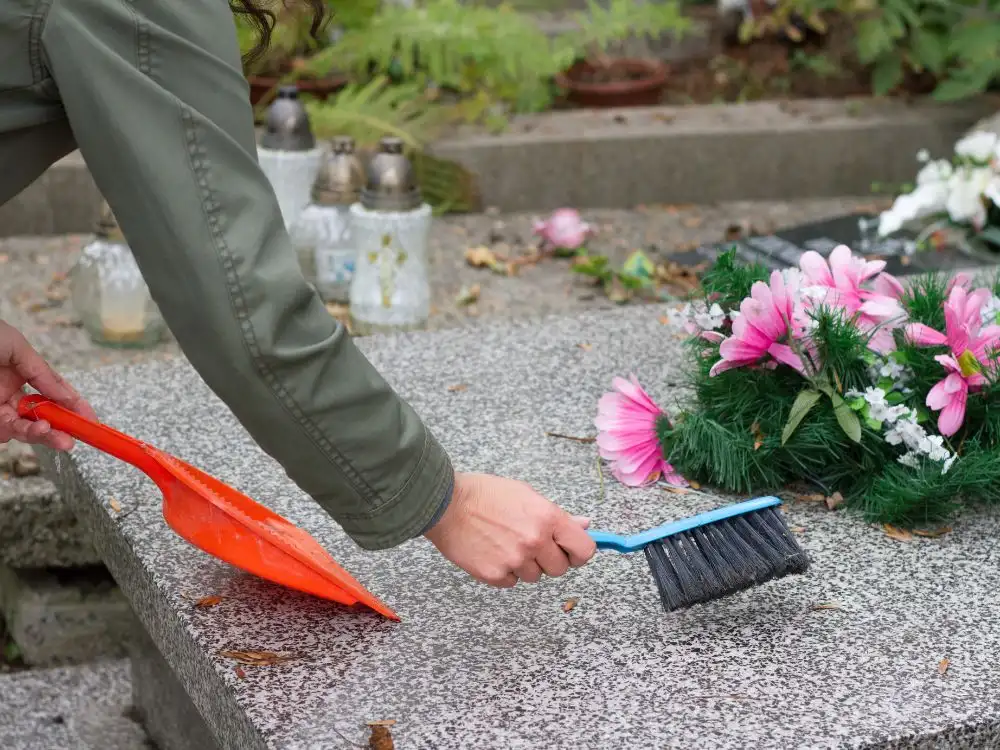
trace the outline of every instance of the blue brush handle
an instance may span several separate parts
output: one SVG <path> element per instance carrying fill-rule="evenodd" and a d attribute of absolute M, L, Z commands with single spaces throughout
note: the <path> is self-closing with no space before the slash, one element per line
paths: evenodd
<path fill-rule="evenodd" d="M 598 549 L 611 550 L 623 553 L 637 552 L 652 542 L 698 527 L 736 516 L 756 511 L 781 504 L 781 500 L 776 497 L 768 496 L 737 503 L 673 522 L 627 537 L 606 532 L 593 530 L 588 532 L 597 544 Z"/>

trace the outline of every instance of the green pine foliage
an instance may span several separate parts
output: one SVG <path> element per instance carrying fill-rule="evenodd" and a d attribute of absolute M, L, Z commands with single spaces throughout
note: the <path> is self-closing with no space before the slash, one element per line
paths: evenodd
<path fill-rule="evenodd" d="M 1000 501 L 1000 382 L 991 375 L 983 389 L 970 395 L 963 427 L 944 444 L 956 458 L 944 472 L 942 463 L 924 458 L 914 467 L 899 462 L 907 447 L 885 441 L 885 425 L 872 420 L 865 400 L 850 395 L 874 386 L 885 390 L 887 403 L 909 407 L 930 436 L 937 435 L 937 415 L 924 406 L 928 392 L 948 374 L 933 357 L 947 352 L 947 347 L 921 347 L 906 341 L 901 330 L 895 331 L 897 349 L 889 358 L 907 370 L 906 388 L 879 374 L 880 359 L 868 349 L 867 336 L 840 310 L 822 308 L 812 311 L 814 358 L 803 348 L 798 354 L 814 365 L 814 375 L 808 379 L 788 366 L 735 368 L 710 376 L 711 367 L 720 359 L 719 345 L 696 337 L 687 342 L 688 377 L 695 396 L 694 407 L 659 426 L 659 437 L 667 460 L 686 477 L 734 493 L 753 496 L 805 484 L 826 495 L 838 492 L 869 521 L 909 527 L 940 523 L 968 502 Z M 723 255 L 703 278 L 705 300 L 718 302 L 726 311 L 737 309 L 755 281 L 764 281 L 769 275 L 763 267 L 743 265 L 732 252 Z M 928 276 L 915 280 L 901 300 L 909 320 L 945 332 L 943 305 L 948 293 L 948 277 Z M 995 277 L 984 284 L 996 292 L 1000 287 Z"/>

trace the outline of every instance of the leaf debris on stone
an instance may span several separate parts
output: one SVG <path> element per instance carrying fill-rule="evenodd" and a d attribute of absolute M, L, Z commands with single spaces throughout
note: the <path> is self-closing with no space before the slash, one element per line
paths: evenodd
<path fill-rule="evenodd" d="M 950 665 L 950 661 L 948 658 L 944 658 L 939 661 L 938 666 L 938 673 L 943 676 L 948 670 Z"/>
<path fill-rule="evenodd" d="M 251 666 L 271 666 L 287 662 L 299 658 L 294 655 L 284 655 L 269 651 L 250 651 L 228 650 L 222 650 L 218 652 L 220 656 L 234 660 L 244 665 Z"/>
<path fill-rule="evenodd" d="M 844 505 L 845 499 L 840 492 L 835 492 L 825 498 L 825 503 L 828 509 L 832 511 Z"/>
<path fill-rule="evenodd" d="M 562 439 L 585 444 L 591 444 L 596 442 L 596 438 L 589 436 L 573 436 L 555 432 L 546 431 L 544 436 L 552 438 Z"/>
<path fill-rule="evenodd" d="M 220 603 L 223 599 L 223 597 L 216 595 L 210 595 L 197 600 L 194 604 L 195 607 L 204 609 L 212 607 Z"/>
<path fill-rule="evenodd" d="M 463 286 L 459 292 L 455 299 L 455 303 L 460 306 L 467 306 L 471 305 L 479 300 L 481 293 L 481 288 L 479 284 L 474 284 L 470 286 Z"/>
<path fill-rule="evenodd" d="M 370 731 L 369 744 L 369 750 L 394 750 L 394 742 L 391 733 L 390 728 L 396 724 L 396 720 L 384 720 L 366 723 Z"/>
<path fill-rule="evenodd" d="M 246 674 L 241 666 L 237 665 L 234 669 L 234 673 L 238 679 L 245 679 Z"/>
<path fill-rule="evenodd" d="M 835 602 L 822 602 L 811 605 L 811 610 L 815 611 L 826 610 L 840 610 L 841 606 Z"/>
<path fill-rule="evenodd" d="M 917 536 L 927 538 L 937 538 L 949 533 L 954 529 L 950 526 L 946 526 L 937 529 L 929 530 L 918 529 L 913 531 L 912 533 Z"/>
<path fill-rule="evenodd" d="M 562 611 L 567 613 L 571 611 L 576 607 L 579 602 L 579 598 L 575 597 L 566 599 L 562 606 Z"/>
<path fill-rule="evenodd" d="M 883 526 L 884 533 L 891 538 L 903 542 L 908 542 L 913 540 L 913 534 L 906 530 L 887 524 Z"/>
<path fill-rule="evenodd" d="M 122 511 L 122 507 L 119 501 L 112 496 L 109 500 L 109 505 L 112 510 L 116 513 L 120 513 Z"/>
<path fill-rule="evenodd" d="M 461 392 L 467 390 L 469 386 L 463 382 L 459 384 L 455 384 L 447 387 L 448 392 Z"/>

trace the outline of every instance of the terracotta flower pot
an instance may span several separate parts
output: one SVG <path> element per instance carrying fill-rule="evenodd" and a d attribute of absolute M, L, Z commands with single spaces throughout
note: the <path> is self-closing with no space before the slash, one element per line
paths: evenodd
<path fill-rule="evenodd" d="M 660 103 L 668 78 L 668 67 L 660 61 L 627 58 L 613 59 L 606 69 L 587 61 L 576 62 L 571 68 L 555 77 L 556 84 L 565 91 L 567 100 L 581 107 L 599 108 L 653 106 Z"/>
<path fill-rule="evenodd" d="M 309 79 L 305 78 L 293 81 L 300 93 L 312 95 L 322 100 L 346 87 L 349 82 L 348 77 L 341 75 L 333 75 L 322 79 Z M 250 102 L 255 108 L 267 92 L 280 84 L 281 78 L 274 76 L 246 76 L 250 86 Z"/>

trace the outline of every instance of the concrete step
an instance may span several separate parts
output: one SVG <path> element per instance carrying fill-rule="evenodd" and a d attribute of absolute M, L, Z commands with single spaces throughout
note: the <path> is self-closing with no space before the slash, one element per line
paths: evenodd
<path fill-rule="evenodd" d="M 0 693 L 3 709 L 0 713 L 0 747 L 9 750 L 148 750 L 154 747 L 140 724 L 135 720 L 131 702 L 131 684 L 129 664 L 125 659 L 81 666 L 14 672 L 0 675 Z"/>
<path fill-rule="evenodd" d="M 125 641 L 133 628 L 134 616 L 130 607 L 106 569 L 99 567 L 75 569 L 18 569 L 0 566 L 0 611 L 8 633 L 26 664 L 42 667 L 77 664 L 109 658 L 119 658 L 125 655 Z"/>
<path fill-rule="evenodd" d="M 38 473 L 37 460 L 28 446 L 12 442 L 0 445 L 0 564 L 17 568 L 71 567 L 99 564 L 100 560 L 76 518 L 52 483 Z"/>

